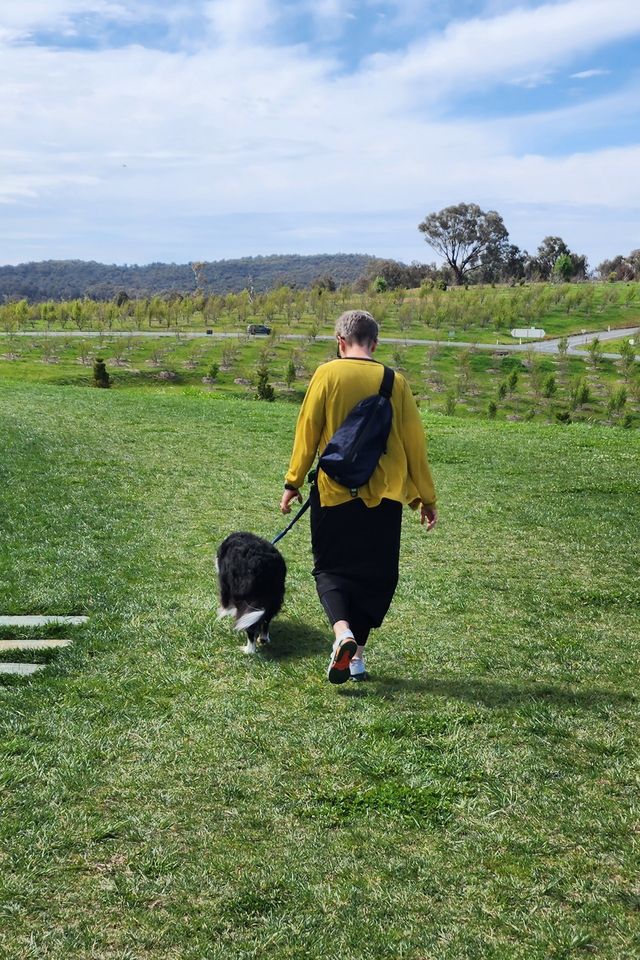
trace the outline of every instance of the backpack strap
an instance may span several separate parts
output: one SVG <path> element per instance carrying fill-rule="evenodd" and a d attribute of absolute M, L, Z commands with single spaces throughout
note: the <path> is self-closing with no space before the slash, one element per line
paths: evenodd
<path fill-rule="evenodd" d="M 395 374 L 393 369 L 385 365 L 381 385 L 379 390 L 379 394 L 387 399 L 391 398 Z"/>

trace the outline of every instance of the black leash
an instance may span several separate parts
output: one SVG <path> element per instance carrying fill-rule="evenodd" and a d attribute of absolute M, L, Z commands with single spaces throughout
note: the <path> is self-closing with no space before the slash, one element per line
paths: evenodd
<path fill-rule="evenodd" d="M 310 507 L 311 494 L 300 509 L 293 519 L 282 532 L 277 535 L 271 542 L 273 546 L 280 541 L 292 528 L 303 515 Z M 308 477 L 308 481 L 312 487 L 315 482 L 316 478 L 316 471 L 312 470 Z"/>
<path fill-rule="evenodd" d="M 310 505 L 310 496 L 305 502 L 293 519 L 284 530 L 275 537 L 271 542 L 274 545 L 280 541 L 292 528 L 295 524 L 302 516 L 306 512 Z"/>

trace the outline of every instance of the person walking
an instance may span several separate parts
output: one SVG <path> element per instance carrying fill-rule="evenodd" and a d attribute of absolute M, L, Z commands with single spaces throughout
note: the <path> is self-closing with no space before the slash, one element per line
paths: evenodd
<path fill-rule="evenodd" d="M 402 510 L 404 503 L 420 510 L 420 521 L 429 532 L 437 522 L 436 495 L 427 457 L 425 435 L 415 401 L 405 377 L 395 372 L 391 397 L 392 423 L 387 446 L 368 482 L 358 489 L 355 496 L 320 469 L 310 494 L 313 571 L 318 595 L 335 635 L 327 676 L 331 684 L 367 679 L 364 652 L 371 629 L 381 625 L 391 603 L 398 579 Z M 289 514 L 293 500 L 302 500 L 300 490 L 318 452 L 322 450 L 357 402 L 378 392 L 385 367 L 373 358 L 378 342 L 378 325 L 370 313 L 353 309 L 339 316 L 335 328 L 339 358 L 320 365 L 311 379 L 297 421 L 294 442 L 280 506 L 282 514 Z"/>

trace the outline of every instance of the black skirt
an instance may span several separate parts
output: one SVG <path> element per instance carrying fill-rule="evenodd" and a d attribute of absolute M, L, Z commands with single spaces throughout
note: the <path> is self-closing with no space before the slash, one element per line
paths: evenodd
<path fill-rule="evenodd" d="M 319 597 L 332 590 L 337 590 L 346 595 L 355 608 L 367 617 L 373 627 L 380 626 L 390 606 L 398 580 L 402 507 L 400 502 L 384 499 L 375 507 L 367 507 L 359 497 L 338 506 L 322 507 L 315 486 L 311 490 L 311 537 L 314 562 L 313 572 Z"/>

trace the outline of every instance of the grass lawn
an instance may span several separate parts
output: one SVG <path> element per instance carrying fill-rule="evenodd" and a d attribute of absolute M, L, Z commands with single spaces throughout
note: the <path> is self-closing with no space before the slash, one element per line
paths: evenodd
<path fill-rule="evenodd" d="M 108 391 L 16 381 L 0 383 L 0 613 L 89 613 L 72 646 L 49 653 L 0 654 L 3 660 L 48 660 L 48 668 L 32 678 L 0 677 L 0 956 L 14 959 L 211 960 L 263 957 L 320 960 L 457 960 L 639 957 L 638 810 L 639 433 L 578 424 L 563 427 L 450 418 L 427 412 L 431 459 L 441 501 L 441 524 L 427 538 L 410 510 L 405 515 L 401 580 L 390 616 L 371 641 L 368 684 L 332 688 L 323 678 L 330 637 L 313 588 L 306 518 L 280 544 L 289 566 L 287 604 L 272 628 L 273 650 L 248 659 L 226 621 L 217 623 L 212 557 L 217 543 L 231 530 L 247 528 L 270 538 L 284 526 L 276 509 L 296 415 L 294 404 L 264 404 L 197 391 L 119 389 Z"/>
<path fill-rule="evenodd" d="M 619 353 L 622 347 L 631 341 L 636 350 L 636 354 L 639 352 L 640 340 L 640 334 L 622 337 L 618 339 L 607 340 L 600 343 L 604 352 Z"/>

